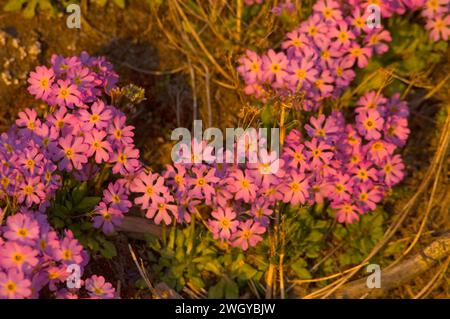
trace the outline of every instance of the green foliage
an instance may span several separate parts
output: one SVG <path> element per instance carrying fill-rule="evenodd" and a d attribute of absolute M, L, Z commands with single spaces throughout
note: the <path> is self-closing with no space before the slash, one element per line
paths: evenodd
<path fill-rule="evenodd" d="M 104 258 L 113 258 L 118 254 L 113 243 L 100 231 L 93 228 L 91 219 L 94 208 L 100 201 L 102 197 L 94 196 L 89 196 L 90 187 L 87 182 L 80 183 L 67 179 L 68 180 L 56 194 L 56 198 L 49 210 L 49 222 L 57 229 L 69 228 L 82 245 L 92 251 L 100 253 Z"/>

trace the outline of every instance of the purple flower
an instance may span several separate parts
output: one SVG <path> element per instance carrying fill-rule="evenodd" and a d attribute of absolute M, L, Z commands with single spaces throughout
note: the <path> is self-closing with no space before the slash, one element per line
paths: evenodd
<path fill-rule="evenodd" d="M 382 169 L 379 174 L 383 178 L 386 185 L 390 187 L 398 183 L 403 179 L 404 175 L 404 165 L 400 156 L 397 154 L 390 158 L 387 158 L 385 162 L 382 165 Z"/>
<path fill-rule="evenodd" d="M 95 212 L 98 216 L 93 217 L 93 227 L 98 228 L 102 228 L 102 231 L 106 234 L 113 232 L 116 227 L 122 225 L 123 215 L 121 211 L 115 208 L 109 207 L 103 202 L 102 202 L 95 208 Z"/>
<path fill-rule="evenodd" d="M 128 190 L 124 187 L 124 183 L 120 180 L 113 183 L 109 183 L 108 188 L 104 190 L 103 195 L 103 201 L 108 204 L 113 208 L 117 209 L 124 213 L 128 212 L 132 205 L 128 198 Z"/>

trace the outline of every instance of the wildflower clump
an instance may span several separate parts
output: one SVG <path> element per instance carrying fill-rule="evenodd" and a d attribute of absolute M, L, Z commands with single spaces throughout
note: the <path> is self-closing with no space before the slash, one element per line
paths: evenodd
<path fill-rule="evenodd" d="M 450 32 L 450 17 L 449 13 L 450 4 L 449 0 L 387 1 L 366 1 L 354 0 L 346 2 L 340 2 L 332 0 L 318 0 L 313 7 L 313 13 L 295 29 L 287 34 L 279 52 L 272 49 L 261 55 L 249 50 L 239 61 L 238 71 L 245 81 L 245 93 L 263 101 L 269 100 L 277 96 L 303 95 L 302 109 L 307 110 L 316 110 L 325 98 L 338 98 L 356 76 L 355 68 L 365 68 L 373 55 L 380 55 L 387 52 L 392 38 L 390 33 L 381 22 L 374 18 L 375 9 L 379 10 L 381 18 L 389 18 L 395 14 L 402 15 L 409 11 L 422 10 L 422 16 L 427 19 L 426 28 L 430 30 L 430 36 L 434 41 L 447 40 Z"/>

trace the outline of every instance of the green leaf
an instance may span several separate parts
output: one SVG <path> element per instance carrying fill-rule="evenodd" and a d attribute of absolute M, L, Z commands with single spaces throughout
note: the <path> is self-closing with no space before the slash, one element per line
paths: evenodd
<path fill-rule="evenodd" d="M 102 248 L 100 250 L 101 254 L 106 258 L 110 259 L 116 256 L 117 255 L 117 251 L 115 245 L 111 242 L 104 239 L 101 240 L 101 244 Z"/>
<path fill-rule="evenodd" d="M 74 203 L 76 204 L 80 203 L 82 199 L 86 196 L 87 192 L 87 182 L 83 182 L 73 189 L 72 194 L 72 198 Z"/>
<path fill-rule="evenodd" d="M 237 299 L 239 296 L 239 288 L 237 284 L 233 281 L 230 280 L 226 282 L 225 287 L 225 298 L 228 299 Z"/>
<path fill-rule="evenodd" d="M 313 277 L 311 275 L 307 268 L 301 267 L 297 267 L 297 265 L 295 264 L 292 265 L 292 270 L 295 272 L 299 279 L 309 279 Z"/>
<path fill-rule="evenodd" d="M 318 242 L 322 240 L 323 236 L 323 234 L 321 232 L 316 230 L 312 230 L 311 232 L 306 239 L 306 241 L 314 242 Z"/>
<path fill-rule="evenodd" d="M 221 299 L 224 297 L 225 289 L 225 282 L 222 278 L 216 285 L 210 287 L 208 291 L 208 298 L 211 299 Z"/>
<path fill-rule="evenodd" d="M 77 206 L 76 204 L 75 210 L 79 212 L 86 212 L 91 210 L 100 202 L 101 198 L 99 197 L 86 197 L 82 199 L 82 200 Z"/>
<path fill-rule="evenodd" d="M 251 266 L 247 264 L 244 264 L 238 269 L 239 273 L 239 274 L 243 279 L 248 280 L 252 279 L 257 273 L 257 270 L 255 269 Z"/>

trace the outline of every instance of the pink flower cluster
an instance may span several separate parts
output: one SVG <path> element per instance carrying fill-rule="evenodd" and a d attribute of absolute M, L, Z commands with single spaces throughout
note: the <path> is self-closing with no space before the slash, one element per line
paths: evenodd
<path fill-rule="evenodd" d="M 325 199 L 331 203 L 331 207 L 336 209 L 336 217 L 339 222 L 351 223 L 355 220 L 359 220 L 359 215 L 373 211 L 389 189 L 404 178 L 404 166 L 400 155 L 394 153 L 396 149 L 403 146 L 408 138 L 409 132 L 407 125 L 408 108 L 405 102 L 400 101 L 398 93 L 391 98 L 387 99 L 373 90 L 359 99 L 357 103 L 355 124 L 347 124 L 341 112 L 334 111 L 329 117 L 322 115 L 310 118 L 310 124 L 305 125 L 307 136 L 303 142 L 299 140 L 297 131 L 291 132 L 287 139 L 284 156 L 287 166 L 306 175 L 311 189 L 309 203 L 323 203 Z"/>
<path fill-rule="evenodd" d="M 273 96 L 288 96 L 294 94 L 298 94 L 304 97 L 302 105 L 305 110 L 315 110 L 324 98 L 337 98 L 348 87 L 355 76 L 354 67 L 364 68 L 373 54 L 382 54 L 388 51 L 388 44 L 392 39 L 390 33 L 381 25 L 370 26 L 365 22 L 371 19 L 373 11 L 367 8 L 375 3 L 379 5 L 381 17 L 386 18 L 396 14 L 404 14 L 407 9 L 416 10 L 427 4 L 423 14 L 428 17 L 434 16 L 434 20 L 428 22 L 427 27 L 433 29 L 430 36 L 437 41 L 440 37 L 447 40 L 449 30 L 447 26 L 450 18 L 444 16 L 448 10 L 449 0 L 403 0 L 395 1 L 387 0 L 375 2 L 369 1 L 351 0 L 344 3 L 332 0 L 319 0 L 313 7 L 313 14 L 301 23 L 299 27 L 286 35 L 286 39 L 281 46 L 283 51 L 277 52 L 271 49 L 261 56 L 247 49 L 246 55 L 240 58 L 238 71 L 246 82 L 245 93 L 253 96 L 264 101 Z M 437 8 L 429 10 L 429 6 Z"/>
<path fill-rule="evenodd" d="M 33 212 L 24 209 L 6 219 L 6 225 L 0 228 L 0 299 L 38 298 L 46 286 L 48 290 L 47 295 L 59 298 L 76 298 L 80 296 L 84 298 L 115 298 L 115 290 L 110 283 L 105 282 L 103 277 L 95 275 L 83 281 L 81 277 L 88 262 L 88 254 L 73 236 L 72 232 L 68 230 L 61 236 L 48 224 L 46 216 L 39 212 Z M 79 276 L 80 286 L 84 284 L 84 290 L 71 288 L 66 284 L 72 275 Z M 68 267 L 73 264 L 79 266 L 79 272 L 75 273 Z"/>
<path fill-rule="evenodd" d="M 450 33 L 450 0 L 426 0 L 422 12 L 422 16 L 426 18 L 427 22 L 425 27 L 430 33 L 430 38 L 435 41 L 442 39 L 446 41 L 449 39 Z"/>
<path fill-rule="evenodd" d="M 1 168 L 0 200 L 8 196 L 16 199 L 18 203 L 27 208 L 37 205 L 43 213 L 48 207 L 55 192 L 61 185 L 61 176 L 63 172 L 72 173 L 78 181 L 87 181 L 96 176 L 105 164 L 112 165 L 112 173 L 126 176 L 133 173 L 140 168 L 139 151 L 133 145 L 133 127 L 126 124 L 126 116 L 116 108 L 105 103 L 100 97 L 104 91 L 108 92 L 115 84 L 118 77 L 112 70 L 112 65 L 103 58 L 90 57 L 85 52 L 79 57 L 65 58 L 53 55 L 51 68 L 40 66 L 31 74 L 29 92 L 55 107 L 56 111 L 47 114 L 44 119 L 40 119 L 36 111 L 31 109 L 21 112 L 15 126 L 1 136 L 0 154 Z M 105 232 L 111 231 L 111 223 L 118 224 L 131 205 L 119 201 L 124 199 L 123 190 L 118 182 L 105 190 L 106 202 L 98 206 L 94 226 L 103 228 Z M 57 86 L 51 83 L 65 83 Z"/>
<path fill-rule="evenodd" d="M 103 164 L 111 165 L 113 173 L 126 174 L 134 172 L 141 165 L 138 160 L 139 152 L 133 145 L 133 127 L 127 126 L 125 115 L 115 108 L 104 103 L 101 99 L 103 92 L 107 92 L 114 87 L 118 77 L 112 70 L 112 65 L 103 58 L 91 57 L 84 53 L 77 57 L 66 58 L 54 55 L 51 67 L 39 66 L 29 77 L 29 92 L 48 103 L 56 111 L 48 113 L 42 120 L 35 110 L 28 109 L 20 113 L 15 125 L 0 136 L 0 202 L 12 207 L 18 206 L 23 210 L 35 210 L 45 214 L 57 190 L 61 187 L 64 172 L 71 173 L 76 180 L 85 181 L 94 178 Z M 41 227 L 42 237 L 49 232 L 43 222 L 30 222 L 33 227 L 30 231 L 37 232 Z M 68 231 L 65 240 L 82 249 Z M 98 281 L 105 280 L 96 278 L 89 287 L 99 285 Z M 13 247 L 13 243 L 6 243 L 4 248 Z M 104 216 L 103 211 L 99 209 L 97 215 Z M 8 217 L 12 220 L 20 214 Z M 32 218 L 27 213 L 26 220 Z M 125 206 L 119 205 L 123 212 Z M 0 260 L 0 267 L 5 267 Z M 29 232 L 25 228 L 20 231 Z M 77 258 L 77 262 L 85 259 Z M 101 227 L 97 221 L 96 226 Z"/>

